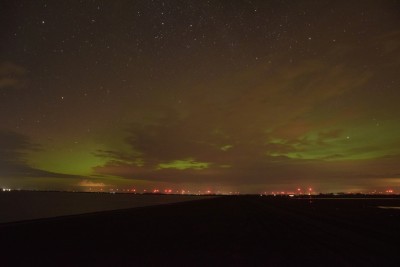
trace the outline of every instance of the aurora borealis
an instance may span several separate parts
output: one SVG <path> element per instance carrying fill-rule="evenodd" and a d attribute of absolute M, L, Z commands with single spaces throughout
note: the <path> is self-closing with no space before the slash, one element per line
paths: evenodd
<path fill-rule="evenodd" d="M 156 1 L 8 1 L 1 4 L 0 85 L 0 188 L 85 190 L 89 187 L 150 189 L 163 188 L 198 190 L 256 192 L 312 187 L 322 192 L 379 190 L 389 188 L 400 189 L 400 2 L 395 0 L 371 1 Z"/>

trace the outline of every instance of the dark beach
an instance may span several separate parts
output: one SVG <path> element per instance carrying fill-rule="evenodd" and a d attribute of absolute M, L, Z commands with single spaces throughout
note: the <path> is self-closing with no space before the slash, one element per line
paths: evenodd
<path fill-rule="evenodd" d="M 4 224 L 0 224 L 2 266 L 398 266 L 399 259 L 400 213 L 399 209 L 382 209 L 377 206 L 392 207 L 400 207 L 400 199 L 315 199 L 298 199 L 282 197 L 250 196 L 226 196 L 211 199 L 88 214 Z"/>

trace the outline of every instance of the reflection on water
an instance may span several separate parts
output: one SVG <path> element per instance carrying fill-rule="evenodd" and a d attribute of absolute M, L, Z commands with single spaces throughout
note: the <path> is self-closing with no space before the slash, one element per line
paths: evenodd
<path fill-rule="evenodd" d="M 378 206 L 378 208 L 385 209 L 399 209 L 400 211 L 400 207 L 392 206 Z"/>

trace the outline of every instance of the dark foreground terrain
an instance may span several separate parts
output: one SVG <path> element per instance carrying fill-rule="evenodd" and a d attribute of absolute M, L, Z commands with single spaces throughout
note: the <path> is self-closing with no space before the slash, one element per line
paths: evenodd
<path fill-rule="evenodd" d="M 400 207 L 400 199 L 306 199 L 296 199 L 248 196 L 226 197 L 165 205 L 58 218 L 10 224 L 0 224 L 0 266 L 254 266 L 400 266 L 400 209 L 381 209 L 376 206 Z"/>

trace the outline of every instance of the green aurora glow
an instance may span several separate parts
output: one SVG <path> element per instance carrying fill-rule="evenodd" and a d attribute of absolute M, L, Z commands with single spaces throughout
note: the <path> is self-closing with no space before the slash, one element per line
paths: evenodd
<path fill-rule="evenodd" d="M 12 1 L 2 12 L 7 31 L 3 31 L 0 63 L 0 187 L 82 190 L 93 187 L 107 190 L 118 187 L 143 189 L 162 188 L 201 190 L 239 191 L 254 193 L 277 190 L 284 191 L 310 186 L 319 191 L 360 191 L 390 188 L 400 191 L 400 74 L 400 21 L 398 1 L 378 1 L 327 1 L 288 3 L 281 1 L 233 1 L 228 4 L 218 0 L 211 3 L 173 1 L 164 6 L 157 2 L 114 3 L 110 1 L 83 4 L 79 1 L 50 5 L 45 9 L 28 1 Z"/>

